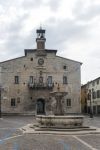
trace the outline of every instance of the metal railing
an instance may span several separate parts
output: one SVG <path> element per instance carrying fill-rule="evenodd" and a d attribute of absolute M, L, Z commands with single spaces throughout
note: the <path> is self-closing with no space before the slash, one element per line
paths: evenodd
<path fill-rule="evenodd" d="M 51 89 L 55 86 L 54 85 L 53 83 L 48 84 L 50 83 L 30 83 L 29 81 L 28 86 L 30 89 Z"/>

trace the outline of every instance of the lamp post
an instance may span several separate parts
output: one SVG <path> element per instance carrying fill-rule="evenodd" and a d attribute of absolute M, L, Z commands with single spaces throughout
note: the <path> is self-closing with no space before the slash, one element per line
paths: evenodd
<path fill-rule="evenodd" d="M 93 118 L 93 112 L 92 107 L 91 94 L 91 90 L 89 90 L 89 94 L 90 104 L 90 118 Z"/>

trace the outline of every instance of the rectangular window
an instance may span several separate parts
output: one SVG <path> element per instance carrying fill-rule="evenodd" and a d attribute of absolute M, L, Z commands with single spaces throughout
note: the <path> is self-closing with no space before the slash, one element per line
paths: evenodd
<path fill-rule="evenodd" d="M 96 92 L 94 90 L 92 93 L 92 98 L 95 99 L 96 99 Z"/>
<path fill-rule="evenodd" d="M 48 84 L 52 84 L 52 76 L 48 76 Z"/>
<path fill-rule="evenodd" d="M 12 98 L 11 101 L 11 106 L 16 106 L 15 98 Z"/>
<path fill-rule="evenodd" d="M 67 106 L 70 107 L 71 105 L 71 99 L 67 99 Z"/>
<path fill-rule="evenodd" d="M 33 76 L 30 76 L 29 81 L 29 83 L 33 83 Z"/>
<path fill-rule="evenodd" d="M 90 100 L 90 94 L 88 92 L 87 98 L 88 96 L 88 100 Z"/>
<path fill-rule="evenodd" d="M 98 105 L 97 108 L 97 114 L 100 114 L 100 105 Z"/>
<path fill-rule="evenodd" d="M 91 89 L 90 91 L 89 89 L 88 93 L 87 97 L 88 95 L 88 100 L 91 100 Z"/>
<path fill-rule="evenodd" d="M 15 76 L 15 84 L 19 84 L 19 76 Z"/>
<path fill-rule="evenodd" d="M 97 79 L 97 84 L 99 84 L 99 79 Z"/>
<path fill-rule="evenodd" d="M 100 98 L 100 90 L 97 90 L 97 98 Z"/>
<path fill-rule="evenodd" d="M 52 85 L 52 76 L 48 76 L 47 82 L 48 86 L 48 87 L 52 87 L 53 83 Z"/>
<path fill-rule="evenodd" d="M 68 83 L 67 80 L 67 76 L 63 76 L 63 84 L 67 84 Z"/>

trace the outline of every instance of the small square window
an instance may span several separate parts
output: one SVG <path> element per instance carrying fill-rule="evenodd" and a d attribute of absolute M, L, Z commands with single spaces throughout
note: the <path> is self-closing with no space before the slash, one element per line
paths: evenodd
<path fill-rule="evenodd" d="M 67 68 L 65 64 L 63 67 L 64 70 L 67 70 L 65 69 Z"/>
<path fill-rule="evenodd" d="M 30 58 L 30 61 L 33 61 L 33 58 Z"/>

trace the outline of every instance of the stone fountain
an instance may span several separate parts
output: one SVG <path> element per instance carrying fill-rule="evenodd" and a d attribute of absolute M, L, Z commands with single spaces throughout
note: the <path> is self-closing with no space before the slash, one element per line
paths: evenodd
<path fill-rule="evenodd" d="M 39 126 L 43 128 L 44 127 L 51 128 L 55 129 L 53 128 L 61 128 L 59 129 L 68 128 L 75 128 L 82 127 L 83 121 L 83 116 L 77 115 L 65 115 L 63 107 L 63 100 L 64 96 L 65 96 L 69 93 L 65 92 L 61 92 L 57 91 L 58 92 L 52 92 L 50 93 L 52 97 L 54 97 L 56 102 L 55 105 L 54 114 L 52 115 L 47 115 L 49 116 L 43 115 L 37 115 L 36 118 L 37 122 L 38 120 Z"/>

